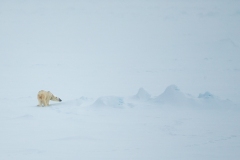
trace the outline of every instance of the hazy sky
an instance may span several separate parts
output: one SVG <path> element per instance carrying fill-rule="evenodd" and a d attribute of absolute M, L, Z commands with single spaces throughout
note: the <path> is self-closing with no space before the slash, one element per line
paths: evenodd
<path fill-rule="evenodd" d="M 132 92 L 138 87 L 144 87 L 155 95 L 161 93 L 167 85 L 175 84 L 185 91 L 195 94 L 208 90 L 222 97 L 236 100 L 240 95 L 239 75 L 240 71 L 240 30 L 240 1 L 209 1 L 205 0 L 193 1 L 186 0 L 182 1 L 154 1 L 135 0 L 127 1 L 120 0 L 116 1 L 107 0 L 103 1 L 92 0 L 88 1 L 47 1 L 43 0 L 35 1 L 8 1 L 0 0 L 0 66 L 7 68 L 4 84 L 16 74 L 16 68 L 27 67 L 32 67 L 33 65 L 54 66 L 50 71 L 45 73 L 48 77 L 52 77 L 53 81 L 61 81 L 62 77 L 54 76 L 54 69 L 66 69 L 61 76 L 68 77 L 75 77 L 66 80 L 82 79 L 82 83 L 91 83 L 95 85 L 105 86 L 97 90 L 109 88 L 116 90 L 123 88 L 130 88 Z M 25 74 L 30 71 L 25 69 L 23 81 L 31 79 L 35 81 L 34 77 Z M 122 90 L 113 94 L 124 94 L 128 91 Z M 13 83 L 21 83 L 14 79 Z M 110 90 L 104 94 L 111 94 Z M 89 79 L 97 79 L 90 82 Z M 77 81 L 71 83 L 76 85 Z M 104 85 L 98 83 L 108 83 Z M 111 87 L 117 85 L 119 87 Z"/>

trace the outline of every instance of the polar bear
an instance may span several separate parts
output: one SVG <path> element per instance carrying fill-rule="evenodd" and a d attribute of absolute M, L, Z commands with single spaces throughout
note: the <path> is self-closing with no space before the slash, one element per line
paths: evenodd
<path fill-rule="evenodd" d="M 37 96 L 39 103 L 38 107 L 39 106 L 43 106 L 41 105 L 45 106 L 49 106 L 49 102 L 50 100 L 55 101 L 59 101 L 59 102 L 63 101 L 59 98 L 55 96 L 49 91 L 46 91 L 43 90 L 39 91 Z"/>

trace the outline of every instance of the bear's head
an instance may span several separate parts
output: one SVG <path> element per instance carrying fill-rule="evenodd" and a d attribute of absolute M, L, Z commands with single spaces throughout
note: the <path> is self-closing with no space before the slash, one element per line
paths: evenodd
<path fill-rule="evenodd" d="M 57 101 L 61 102 L 62 100 L 60 98 L 53 95 L 52 94 L 51 100 L 53 101 Z"/>

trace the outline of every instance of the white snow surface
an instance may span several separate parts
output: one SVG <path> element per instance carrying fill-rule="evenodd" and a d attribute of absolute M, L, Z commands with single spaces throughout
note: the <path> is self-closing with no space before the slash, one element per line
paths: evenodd
<path fill-rule="evenodd" d="M 69 159 L 74 160 L 84 159 L 91 160 L 121 160 L 125 159 L 140 160 L 215 160 L 238 160 L 240 156 L 240 73 L 240 1 L 232 0 L 213 1 L 202 0 L 190 1 L 186 0 L 178 1 L 132 0 L 128 1 L 120 0 L 113 1 L 107 0 L 100 1 L 94 0 L 84 1 L 66 0 L 38 0 L 34 1 L 26 0 L 0 0 L 0 102 L 1 106 L 0 119 L 0 159 L 7 160 L 50 160 L 54 159 L 63 160 Z M 48 90 L 63 100 L 60 104 L 52 101 L 48 107 L 38 107 L 37 94 L 39 90 Z"/>

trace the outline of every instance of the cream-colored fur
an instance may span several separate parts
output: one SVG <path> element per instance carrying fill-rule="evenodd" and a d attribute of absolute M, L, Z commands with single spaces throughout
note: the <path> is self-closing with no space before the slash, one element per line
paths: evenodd
<path fill-rule="evenodd" d="M 39 103 L 38 107 L 39 106 L 43 106 L 41 105 L 45 106 L 49 106 L 49 102 L 50 100 L 55 101 L 59 101 L 59 102 L 63 101 L 59 98 L 55 96 L 49 91 L 46 91 L 43 90 L 39 91 L 37 96 Z"/>

